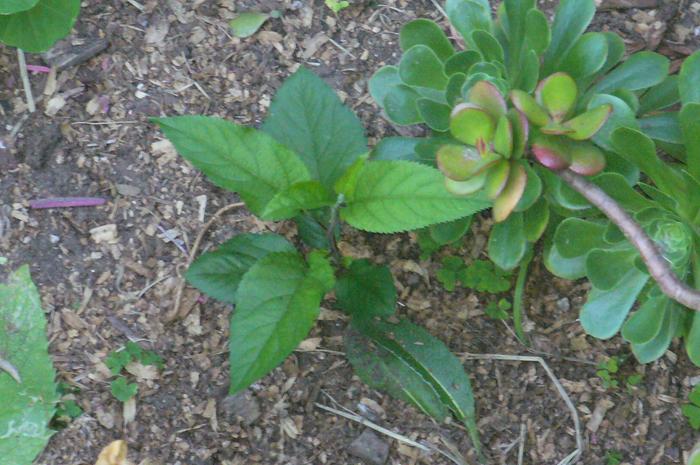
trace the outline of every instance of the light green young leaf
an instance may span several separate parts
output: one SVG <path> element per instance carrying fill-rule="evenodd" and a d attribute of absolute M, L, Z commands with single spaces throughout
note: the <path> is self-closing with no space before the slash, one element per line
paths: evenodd
<path fill-rule="evenodd" d="M 481 448 L 476 423 L 474 400 L 470 382 L 461 363 L 448 349 L 444 344 L 421 328 L 405 320 L 394 324 L 375 319 L 353 319 L 353 326 L 346 338 L 346 350 L 348 357 L 360 378 L 372 387 L 385 390 L 393 396 L 413 404 L 438 421 L 444 420 L 449 409 L 458 420 L 466 425 L 475 448 L 480 453 Z"/>
<path fill-rule="evenodd" d="M 269 221 L 278 221 L 293 218 L 303 211 L 307 210 L 311 210 L 334 205 L 336 199 L 333 193 L 318 181 L 303 181 L 290 186 L 273 197 L 260 215 L 262 219 Z"/>
<path fill-rule="evenodd" d="M 416 45 L 424 45 L 430 48 L 439 57 L 441 61 L 445 61 L 453 55 L 455 51 L 452 45 L 442 29 L 434 22 L 430 20 L 421 18 L 409 22 L 404 25 L 400 32 L 400 47 L 405 52 Z"/>
<path fill-rule="evenodd" d="M 595 4 L 593 0 L 561 0 L 557 9 L 555 18 L 552 27 L 552 31 L 551 42 L 544 56 L 544 76 L 550 75 L 555 71 L 559 70 L 559 66 L 579 38 L 587 28 L 595 13 Z"/>
<path fill-rule="evenodd" d="M 48 352 L 48 342 L 46 334 L 46 323 L 38 292 L 31 280 L 28 266 L 24 266 L 10 275 L 6 284 L 0 284 L 0 378 L 0 454 L 2 463 L 9 465 L 30 465 L 45 446 L 52 433 L 47 427 L 53 415 L 58 398 L 55 381 L 55 374 Z"/>
<path fill-rule="evenodd" d="M 238 193 L 253 213 L 260 215 L 268 202 L 278 193 L 299 182 L 310 180 L 309 171 L 296 154 L 263 132 L 240 126 L 219 118 L 199 116 L 180 116 L 176 117 L 154 119 L 181 155 L 188 160 L 218 186 Z"/>
<path fill-rule="evenodd" d="M 46 51 L 58 40 L 69 34 L 77 18 L 80 8 L 80 0 L 39 0 L 33 8 L 8 15 L 0 14 L 0 41 L 8 45 L 20 48 L 27 52 L 36 53 Z"/>
<path fill-rule="evenodd" d="M 257 12 L 244 12 L 229 22 L 229 25 L 232 31 L 233 35 L 239 38 L 246 38 L 251 36 L 256 33 L 265 22 L 270 18 L 269 14 Z"/>
<path fill-rule="evenodd" d="M 397 293 L 390 269 L 386 266 L 375 265 L 365 259 L 360 259 L 352 262 L 348 269 L 343 272 L 336 283 L 336 298 L 338 306 L 351 315 L 358 317 L 391 316 L 395 311 Z"/>
<path fill-rule="evenodd" d="M 283 237 L 275 234 L 240 234 L 225 242 L 215 251 L 205 253 L 194 261 L 187 271 L 186 278 L 189 283 L 208 295 L 222 301 L 232 303 L 236 302 L 236 293 L 241 280 L 245 273 L 259 260 L 271 252 L 293 252 L 295 247 Z"/>
<path fill-rule="evenodd" d="M 286 358 L 308 334 L 318 314 L 323 291 L 316 277 L 310 276 L 306 262 L 296 253 L 271 253 L 260 260 L 244 275 L 238 289 L 236 311 L 231 319 L 230 342 L 230 362 L 231 382 L 229 393 L 235 394 L 270 372 Z"/>
<path fill-rule="evenodd" d="M 354 161 L 367 151 L 367 142 L 362 124 L 354 113 L 342 103 L 334 91 L 324 81 L 311 71 L 303 67 L 286 80 L 275 96 L 263 129 L 281 144 L 294 151 L 307 166 L 312 179 L 319 180 L 327 189 L 332 189 L 335 182 Z"/>
<path fill-rule="evenodd" d="M 354 194 L 346 199 L 347 204 L 341 211 L 341 217 L 354 227 L 371 232 L 390 233 L 417 229 L 434 224 L 455 220 L 472 214 L 488 207 L 490 203 L 479 197 L 455 197 L 446 190 L 442 173 L 436 169 L 412 162 L 400 161 L 373 161 L 366 164 L 359 176 Z"/>
<path fill-rule="evenodd" d="M 8 15 L 13 14 L 33 8 L 38 2 L 40 0 L 4 0 L 0 5 L 0 15 Z"/>
<path fill-rule="evenodd" d="M 641 291 L 649 279 L 649 275 L 641 272 L 632 266 L 616 287 L 608 291 L 603 291 L 593 288 L 589 294 L 588 299 L 580 314 L 580 320 L 584 329 L 588 334 L 600 339 L 608 339 L 612 337 L 619 331 L 629 312 Z"/>

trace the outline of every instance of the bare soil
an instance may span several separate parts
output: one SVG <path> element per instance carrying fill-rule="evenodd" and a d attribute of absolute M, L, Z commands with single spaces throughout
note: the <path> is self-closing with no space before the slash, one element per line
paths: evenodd
<path fill-rule="evenodd" d="M 161 115 L 200 114 L 220 116 L 245 125 L 259 126 L 278 86 L 300 66 L 308 66 L 333 86 L 364 122 L 372 142 L 397 131 L 383 119 L 367 92 L 367 79 L 382 65 L 399 61 L 398 32 L 402 24 L 419 16 L 444 21 L 431 0 L 351 1 L 352 6 L 335 16 L 318 0 L 177 0 L 136 2 L 109 0 L 87 3 L 67 44 L 72 47 L 106 37 L 110 47 L 91 59 L 58 72 L 55 81 L 44 73 L 30 76 L 39 111 L 28 114 L 13 49 L 0 48 L 0 253 L 8 262 L 0 267 L 0 279 L 22 263 L 29 263 L 49 320 L 50 349 L 61 381 L 80 390 L 73 397 L 85 412 L 54 436 L 38 462 L 42 465 L 89 465 L 111 440 L 126 439 L 131 461 L 145 465 L 354 464 L 362 462 L 348 453 L 348 446 L 366 428 L 317 408 L 315 403 L 351 409 L 400 434 L 436 445 L 449 444 L 476 463 L 465 429 L 456 423 L 438 424 L 411 407 L 366 387 L 355 376 L 341 352 L 345 320 L 329 299 L 307 345 L 266 378 L 252 386 L 245 400 L 227 398 L 228 377 L 227 344 L 230 308 L 185 288 L 180 315 L 171 323 L 168 319 L 193 239 L 215 211 L 238 198 L 213 186 L 171 149 L 147 118 Z M 624 464 L 644 465 L 680 463 L 696 437 L 679 410 L 699 374 L 678 343 L 658 362 L 638 367 L 619 337 L 603 342 L 586 336 L 576 319 L 588 285 L 555 279 L 535 260 L 527 285 L 527 329 L 535 347 L 529 351 L 517 342 L 508 323 L 489 319 L 482 310 L 493 297 L 461 289 L 449 294 L 434 280 L 440 256 L 421 262 L 414 235 L 381 236 L 348 232 L 344 252 L 390 264 L 400 290 L 399 313 L 424 326 L 458 354 L 539 354 L 546 360 L 571 397 L 582 420 L 586 447 L 580 464 L 606 464 L 610 453 L 620 452 Z M 524 433 L 524 464 L 555 464 L 575 448 L 571 416 L 542 369 L 534 364 L 463 359 L 473 381 L 483 442 L 493 463 L 516 464 L 522 429 Z M 687 1 L 604 0 L 592 29 L 620 31 L 631 50 L 654 49 L 672 58 L 675 64 L 698 47 L 700 2 Z M 154 379 L 140 379 L 135 418 L 126 424 L 122 404 L 111 395 L 105 357 L 131 339 L 161 354 L 167 365 Z M 293 226 L 262 223 L 238 208 L 217 221 L 202 245 L 204 250 L 240 232 L 274 230 L 293 237 Z M 226 23 L 242 10 L 282 11 L 250 39 L 232 38 Z M 31 210 L 28 203 L 33 198 L 95 195 L 109 200 L 105 206 L 91 208 Z M 446 460 L 380 436 L 390 447 L 388 464 L 447 464 Z M 489 219 L 482 219 L 461 246 L 442 252 L 484 258 Z M 596 363 L 612 355 L 628 356 L 620 372 L 621 387 L 607 390 L 596 373 Z M 116 237 L 96 243 L 90 229 L 116 224 Z M 644 374 L 640 385 L 628 388 L 623 380 L 636 372 Z M 30 64 L 43 64 L 40 56 L 28 56 Z M 551 13 L 553 1 L 543 3 Z"/>

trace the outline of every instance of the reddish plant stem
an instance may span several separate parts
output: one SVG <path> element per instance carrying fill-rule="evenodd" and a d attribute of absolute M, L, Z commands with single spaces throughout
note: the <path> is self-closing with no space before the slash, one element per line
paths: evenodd
<path fill-rule="evenodd" d="M 104 205 L 107 199 L 94 197 L 69 197 L 67 198 L 55 198 L 39 199 L 30 201 L 30 208 L 35 209 L 59 208 L 78 207 L 88 207 Z"/>
<path fill-rule="evenodd" d="M 649 272 L 665 295 L 685 306 L 696 311 L 700 311 L 700 292 L 678 279 L 667 260 L 662 255 L 653 241 L 636 221 L 613 199 L 599 187 L 572 171 L 564 170 L 555 173 L 572 188 L 580 194 L 607 216 L 624 234 L 629 241 L 639 252 Z"/>

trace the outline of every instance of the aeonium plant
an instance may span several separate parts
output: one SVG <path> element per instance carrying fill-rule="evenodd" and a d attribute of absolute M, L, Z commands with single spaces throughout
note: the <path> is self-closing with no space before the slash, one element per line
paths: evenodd
<path fill-rule="evenodd" d="M 398 126 L 425 123 L 431 131 L 425 138 L 391 137 L 381 142 L 372 154 L 374 158 L 414 160 L 441 168 L 447 188 L 456 195 L 491 199 L 494 223 L 488 242 L 488 256 L 504 270 L 520 266 L 518 282 L 522 284 L 534 242 L 545 239 L 545 264 L 554 274 L 571 279 L 589 276 L 594 286 L 581 317 L 588 334 L 607 339 L 618 332 L 636 302 L 648 311 L 631 320 L 636 324 L 654 312 L 656 316 L 644 336 L 633 335 L 634 323 L 624 332 L 640 362 L 657 359 L 675 336 L 692 333 L 682 317 L 669 320 L 674 305 L 700 311 L 700 270 L 693 255 L 697 242 L 696 212 L 687 205 L 699 205 L 697 178 L 690 166 L 691 143 L 688 119 L 671 110 L 684 95 L 692 94 L 698 83 L 697 58 L 688 59 L 680 76 L 668 76 L 669 60 L 648 50 L 626 56 L 623 39 L 611 32 L 585 32 L 596 10 L 593 0 L 561 0 L 551 25 L 531 0 L 504 0 L 493 17 L 487 0 L 446 0 L 445 9 L 449 21 L 463 39 L 463 51 L 452 43 L 437 24 L 424 18 L 407 23 L 399 34 L 403 54 L 399 63 L 381 68 L 370 81 L 370 91 L 388 119 Z M 429 227 L 419 233 L 419 243 L 430 251 L 457 240 L 468 231 L 469 221 Z M 657 148 L 665 151 L 673 160 L 667 168 L 651 164 Z M 526 115 L 528 132 L 520 139 L 517 114 Z M 513 307 L 517 335 L 521 308 L 516 297 Z M 509 141 L 526 141 L 523 152 L 509 148 Z M 668 210 L 664 215 L 649 209 L 658 203 Z M 696 364 L 700 360 L 688 350 Z"/>

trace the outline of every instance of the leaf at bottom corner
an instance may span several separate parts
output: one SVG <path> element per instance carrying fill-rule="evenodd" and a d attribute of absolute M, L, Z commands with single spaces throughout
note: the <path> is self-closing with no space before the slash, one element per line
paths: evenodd
<path fill-rule="evenodd" d="M 52 433 L 47 427 L 54 414 L 58 398 L 55 381 L 55 373 L 48 354 L 48 342 L 46 334 L 46 323 L 38 292 L 31 279 L 28 266 L 24 266 L 9 276 L 8 282 L 0 285 L 0 357 L 17 371 L 15 376 L 0 368 L 0 462 L 4 465 L 29 465 L 43 449 Z"/>
<path fill-rule="evenodd" d="M 397 325 L 377 319 L 355 319 L 345 338 L 347 356 L 359 377 L 370 386 L 387 392 L 397 398 L 413 404 L 427 414 L 439 421 L 443 421 L 450 412 L 466 425 L 475 448 L 480 456 L 481 450 L 477 428 L 473 395 L 470 382 L 461 363 L 442 342 L 423 329 L 403 319 Z"/>

